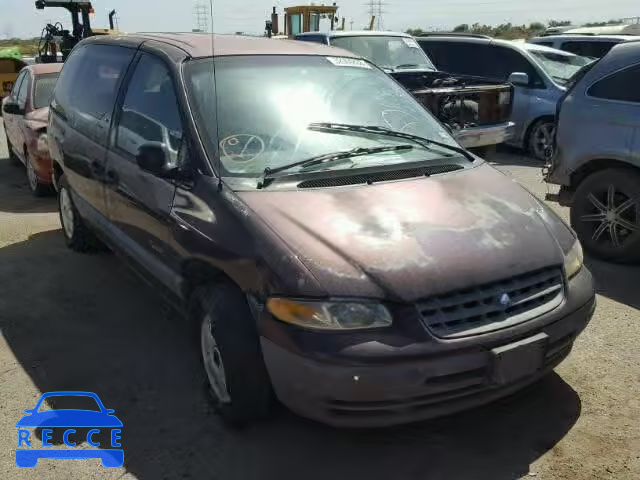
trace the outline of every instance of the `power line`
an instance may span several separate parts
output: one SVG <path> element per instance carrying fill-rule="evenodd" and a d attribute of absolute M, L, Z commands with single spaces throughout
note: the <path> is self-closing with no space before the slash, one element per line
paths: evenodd
<path fill-rule="evenodd" d="M 208 21 L 210 13 L 210 7 L 203 2 L 197 1 L 194 4 L 193 11 L 195 26 L 194 30 L 201 32 L 208 32 Z"/>
<path fill-rule="evenodd" d="M 365 4 L 368 10 L 369 18 L 375 17 L 376 23 L 376 29 L 380 31 L 383 27 L 383 21 L 382 17 L 384 13 L 388 13 L 383 9 L 383 6 L 389 5 L 381 0 L 370 0 Z"/>

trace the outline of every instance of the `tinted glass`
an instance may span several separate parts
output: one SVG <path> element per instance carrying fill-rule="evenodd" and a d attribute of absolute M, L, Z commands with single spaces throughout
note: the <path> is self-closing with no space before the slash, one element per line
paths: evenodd
<path fill-rule="evenodd" d="M 12 98 L 16 98 L 22 82 L 26 75 L 26 71 L 22 71 L 18 76 L 15 83 L 12 88 L 11 91 L 10 95 Z"/>
<path fill-rule="evenodd" d="M 478 50 L 476 46 L 462 43 L 453 42 L 422 41 L 420 45 L 433 61 L 438 69 L 442 71 L 453 73 L 475 75 L 480 75 L 479 71 L 482 65 L 477 59 Z"/>
<path fill-rule="evenodd" d="M 30 75 L 28 72 L 24 77 L 24 78 L 19 87 L 17 94 L 17 102 L 21 107 L 25 107 L 28 94 L 28 90 L 30 81 Z"/>
<path fill-rule="evenodd" d="M 403 152 L 365 155 L 323 167 L 334 169 L 377 164 L 398 164 L 410 161 L 427 161 L 444 155 L 439 149 L 426 150 L 410 141 L 373 134 L 346 133 L 338 134 L 319 131 L 309 127 L 312 122 L 324 122 L 379 126 L 418 135 L 454 145 L 454 141 L 446 131 L 410 94 L 387 75 L 363 60 L 338 57 L 304 56 L 241 56 L 216 58 L 214 90 L 211 59 L 190 62 L 185 68 L 189 96 L 202 137 L 208 142 L 209 158 L 216 158 L 219 151 L 224 175 L 257 177 L 268 167 L 273 168 L 319 155 L 356 148 L 410 143 L 415 149 Z"/>
<path fill-rule="evenodd" d="M 594 41 L 570 41 L 562 43 L 561 49 L 575 54 L 588 57 L 601 58 L 616 44 L 616 42 Z"/>
<path fill-rule="evenodd" d="M 103 119 L 111 116 L 120 82 L 136 50 L 117 46 L 105 45 L 87 45 L 78 50 L 73 52 L 65 64 L 54 92 L 55 107 L 65 110 L 71 109 L 98 119 Z"/>
<path fill-rule="evenodd" d="M 556 50 L 539 50 L 531 49 L 529 52 L 546 73 L 555 81 L 562 85 L 566 85 L 574 76 L 583 67 L 591 63 L 593 59 L 585 57 L 569 54 Z"/>
<path fill-rule="evenodd" d="M 322 36 L 317 36 L 303 35 L 305 36 L 300 36 L 296 37 L 296 40 L 308 42 L 319 43 L 326 44 L 326 37 Z"/>
<path fill-rule="evenodd" d="M 51 74 L 41 75 L 36 78 L 33 100 L 34 98 L 34 108 L 41 108 L 46 107 L 49 105 L 57 79 L 59 75 L 58 73 L 53 73 Z"/>
<path fill-rule="evenodd" d="M 144 55 L 138 63 L 128 85 L 127 90 L 120 114 L 117 132 L 117 146 L 134 156 L 138 154 L 138 149 L 141 144 L 149 142 L 158 142 L 164 144 L 175 162 L 182 141 L 182 126 L 177 99 L 170 72 L 162 61 L 149 55 Z"/>
<path fill-rule="evenodd" d="M 414 39 L 405 37 L 383 36 L 348 36 L 346 37 L 336 37 L 331 39 L 331 45 L 353 52 L 367 59 L 376 65 L 383 68 L 394 69 L 410 68 L 421 69 L 434 70 L 435 68 L 432 62 Z"/>
<path fill-rule="evenodd" d="M 588 94 L 595 97 L 612 100 L 627 101 L 636 103 L 640 103 L 640 65 L 636 65 L 616 73 L 597 82 L 589 89 Z"/>

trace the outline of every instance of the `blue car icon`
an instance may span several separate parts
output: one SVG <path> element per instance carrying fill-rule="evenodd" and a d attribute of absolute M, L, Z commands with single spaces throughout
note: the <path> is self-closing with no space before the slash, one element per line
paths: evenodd
<path fill-rule="evenodd" d="M 64 440 L 66 445 L 75 447 L 75 442 L 71 443 L 67 441 L 69 433 L 75 433 L 74 427 L 91 428 L 87 436 L 87 442 L 92 446 L 100 446 L 92 441 L 92 435 L 100 432 L 100 428 L 112 429 L 112 439 L 111 446 L 121 446 L 115 439 L 119 439 L 120 428 L 124 424 L 114 415 L 114 410 L 105 408 L 98 396 L 91 392 L 71 391 L 47 392 L 42 395 L 33 409 L 26 409 L 25 414 L 16 424 L 17 428 L 38 427 L 43 429 L 43 448 L 20 448 L 16 449 L 15 461 L 18 466 L 25 468 L 34 467 L 40 458 L 77 459 L 99 458 L 103 466 L 109 468 L 120 468 L 124 462 L 124 453 L 122 449 L 84 448 L 54 449 L 46 442 L 45 435 L 46 429 L 55 428 L 69 428 L 65 431 Z M 95 400 L 99 410 L 72 409 L 60 409 L 38 412 L 42 404 L 48 397 L 89 397 Z M 19 447 L 24 444 L 31 447 L 29 439 L 30 432 L 26 430 L 19 430 Z"/>

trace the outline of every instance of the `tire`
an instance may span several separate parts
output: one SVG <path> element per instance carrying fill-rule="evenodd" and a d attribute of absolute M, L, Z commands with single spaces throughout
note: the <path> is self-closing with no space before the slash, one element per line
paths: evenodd
<path fill-rule="evenodd" d="M 5 132 L 6 144 L 7 146 L 10 163 L 15 166 L 22 165 L 22 163 L 19 159 L 17 155 L 16 156 L 13 150 L 13 147 L 8 137 Z"/>
<path fill-rule="evenodd" d="M 595 257 L 613 262 L 628 263 L 640 261 L 640 172 L 629 169 L 619 168 L 603 170 L 592 174 L 582 181 L 576 190 L 571 208 L 571 223 L 586 251 Z"/>
<path fill-rule="evenodd" d="M 240 289 L 228 282 L 200 286 L 193 294 L 191 312 L 194 323 L 200 327 L 200 347 L 207 388 L 216 411 L 227 424 L 237 428 L 267 418 L 271 412 L 274 398 L 270 382 L 263 358 L 256 325 L 245 295 Z"/>
<path fill-rule="evenodd" d="M 36 173 L 30 157 L 27 151 L 25 149 L 25 156 L 26 164 L 27 176 L 29 187 L 33 195 L 37 197 L 45 196 L 51 193 L 52 189 L 50 184 L 43 184 L 38 177 Z"/>
<path fill-rule="evenodd" d="M 529 153 L 535 158 L 540 161 L 546 162 L 552 158 L 554 152 L 553 143 L 556 125 L 554 119 L 540 119 L 532 126 L 527 139 L 527 148 Z"/>
<path fill-rule="evenodd" d="M 60 221 L 62 226 L 62 230 L 67 246 L 72 250 L 79 252 L 92 252 L 104 249 L 103 245 L 86 225 L 76 208 L 71 197 L 70 188 L 64 173 L 59 179 L 58 201 Z"/>

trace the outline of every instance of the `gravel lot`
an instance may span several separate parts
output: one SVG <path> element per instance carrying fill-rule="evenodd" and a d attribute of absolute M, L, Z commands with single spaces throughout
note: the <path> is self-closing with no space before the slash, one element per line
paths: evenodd
<path fill-rule="evenodd" d="M 593 321 L 579 339 L 570 357 L 552 374 L 533 387 L 501 402 L 447 418 L 385 430 L 365 431 L 336 430 L 296 417 L 283 409 L 273 421 L 242 431 L 226 431 L 210 410 L 204 392 L 198 357 L 182 320 L 113 254 L 83 255 L 70 252 L 64 245 L 54 198 L 36 199 L 29 194 L 23 169 L 9 165 L 3 131 L 0 126 L 0 432 L 0 478 L 203 478 L 240 479 L 300 478 L 433 479 L 506 479 L 532 477 L 545 479 L 640 478 L 640 334 L 640 269 L 587 261 L 597 280 L 599 304 Z M 57 390 L 93 390 L 123 422 L 124 468 L 116 470 L 104 469 L 97 460 L 41 460 L 34 470 L 20 470 L 13 464 L 17 433 L 15 424 L 26 408 L 32 408 L 42 392 Z M 538 165 L 517 153 L 505 152 L 491 157 L 497 166 L 542 198 L 547 188 L 540 180 Z"/>

